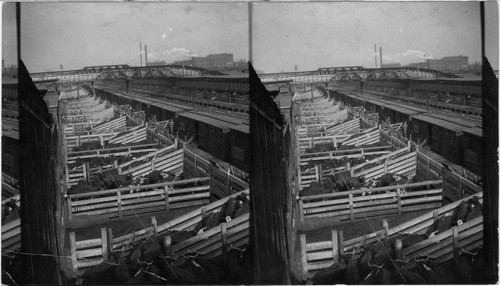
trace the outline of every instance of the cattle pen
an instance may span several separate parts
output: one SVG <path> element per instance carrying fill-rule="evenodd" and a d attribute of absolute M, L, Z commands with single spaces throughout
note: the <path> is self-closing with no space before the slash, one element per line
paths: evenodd
<path fill-rule="evenodd" d="M 130 78 L 122 80 L 101 79 L 70 84 L 68 89 L 56 82 L 33 83 L 25 71 L 23 81 L 31 90 L 24 90 L 26 121 L 33 125 L 26 148 L 36 146 L 34 153 L 25 152 L 24 156 L 40 156 L 36 165 L 25 164 L 24 177 L 14 172 L 18 159 L 10 163 L 2 175 L 2 249 L 4 272 L 12 274 L 13 281 L 35 281 L 49 284 L 82 283 L 155 283 L 168 281 L 174 283 L 249 283 L 252 279 L 252 249 L 250 237 L 248 114 L 248 79 L 244 77 L 180 78 L 165 81 L 155 78 Z M 32 263 L 27 276 L 21 279 L 19 263 Z M 39 91 L 41 87 L 51 90 L 47 103 L 38 102 L 45 91 Z M 43 261 L 23 253 L 47 253 Z M 116 274 L 119 268 L 127 268 L 136 275 Z M 160 83 L 164 89 L 160 92 L 148 90 Z M 42 213 L 48 214 L 43 224 L 38 223 Z M 30 188 L 23 193 L 19 190 L 29 182 Z M 44 263 L 50 271 L 40 272 Z M 30 231 L 31 235 L 20 235 L 24 231 Z M 22 220 L 33 222 L 23 225 Z"/>
<path fill-rule="evenodd" d="M 473 123 L 460 120 L 447 109 L 441 113 L 424 109 L 357 91 L 354 81 L 340 81 L 332 85 L 315 84 L 308 89 L 304 85 L 287 82 L 292 105 L 279 108 L 279 92 L 274 101 L 262 83 L 251 95 L 251 106 L 252 132 L 267 135 L 255 139 L 254 143 L 279 153 L 284 158 L 282 167 L 275 166 L 263 153 L 266 149 L 261 147 L 254 156 L 254 164 L 272 170 L 281 169 L 284 173 L 273 173 L 276 187 L 282 179 L 289 183 L 276 190 L 252 186 L 252 194 L 257 198 L 261 190 L 278 196 L 275 204 L 285 207 L 261 223 L 280 223 L 286 245 L 277 243 L 264 249 L 283 249 L 277 264 L 289 270 L 289 280 L 277 278 L 281 282 L 322 284 L 341 283 L 376 283 L 380 271 L 392 275 L 391 261 L 401 271 L 421 273 L 422 265 L 433 265 L 431 270 L 447 274 L 440 282 L 472 281 L 457 270 L 467 264 L 479 269 L 484 258 L 483 195 L 482 171 L 470 164 L 476 159 L 460 157 L 460 152 L 482 156 L 477 146 L 483 139 L 474 137 L 474 145 L 464 141 L 480 134 L 475 126 L 477 109 L 468 111 Z M 356 267 L 358 280 L 342 280 L 353 274 Z M 262 247 L 257 235 L 257 247 Z M 425 130 L 440 128 L 432 133 Z M 463 107 L 452 112 L 463 112 Z M 262 182 L 267 182 L 263 173 Z"/>

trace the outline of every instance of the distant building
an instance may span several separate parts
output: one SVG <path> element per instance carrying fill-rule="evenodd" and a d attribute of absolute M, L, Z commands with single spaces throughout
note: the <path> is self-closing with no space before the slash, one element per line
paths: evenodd
<path fill-rule="evenodd" d="M 223 71 L 227 70 L 248 71 L 248 62 L 242 59 L 234 62 L 233 54 L 224 53 L 222 54 L 211 54 L 207 56 L 203 57 L 193 57 L 188 60 L 176 61 L 171 64 L 177 65 L 199 67 L 207 69 Z"/>
<path fill-rule="evenodd" d="M 166 64 L 166 62 L 164 61 L 155 61 L 153 62 L 146 62 L 146 66 L 165 66 Z"/>
<path fill-rule="evenodd" d="M 400 68 L 401 66 L 401 64 L 399 63 L 389 63 L 387 64 L 382 64 L 381 68 Z"/>
<path fill-rule="evenodd" d="M 414 63 L 409 64 L 408 67 L 425 68 L 432 69 L 442 71 L 462 71 L 472 69 L 468 61 L 468 57 L 460 55 L 458 56 L 445 57 L 438 59 L 427 59 L 426 62 Z"/>

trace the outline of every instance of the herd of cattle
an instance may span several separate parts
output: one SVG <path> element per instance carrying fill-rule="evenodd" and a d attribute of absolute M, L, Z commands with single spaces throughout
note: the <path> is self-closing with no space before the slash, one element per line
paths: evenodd
<path fill-rule="evenodd" d="M 169 256 L 169 251 L 163 244 L 164 236 L 170 236 L 172 246 L 177 244 L 230 220 L 249 212 L 249 197 L 245 194 L 241 194 L 233 198 L 228 199 L 221 209 L 210 212 L 190 231 L 170 231 L 150 237 L 142 241 L 130 241 L 119 251 L 115 251 L 109 255 L 110 259 L 85 271 L 81 277 L 83 284 L 167 284 L 199 284 L 226 283 L 249 284 L 252 280 L 253 251 L 248 245 L 240 249 L 231 246 L 225 260 L 220 256 L 208 261 L 199 253 L 191 252 L 176 259 Z"/>
<path fill-rule="evenodd" d="M 139 186 L 153 184 L 183 180 L 184 179 L 182 173 L 177 173 L 165 172 L 156 170 L 151 172 L 146 175 L 132 180 L 132 175 L 119 175 L 117 169 L 113 169 L 98 173 L 92 175 L 89 181 L 83 180 L 79 180 L 77 184 L 68 189 L 67 195 L 82 194 L 82 193 L 97 192 L 103 190 L 115 189 L 130 186 Z M 193 182 L 179 185 L 176 185 L 176 188 L 182 188 L 193 187 L 197 185 L 197 182 Z"/>
<path fill-rule="evenodd" d="M 433 258 L 421 255 L 415 259 L 416 267 L 410 270 L 404 269 L 404 263 L 396 252 L 396 240 L 401 240 L 403 249 L 422 241 L 481 215 L 482 204 L 474 197 L 459 204 L 451 215 L 445 216 L 438 220 L 423 234 L 400 234 L 385 240 L 381 240 L 374 244 L 366 245 L 364 240 L 351 252 L 340 255 L 339 261 L 328 268 L 318 272 L 311 278 L 312 284 L 472 284 L 480 284 L 484 276 L 484 264 L 482 248 L 472 252 L 461 249 L 462 254 L 459 256 L 458 263 L 450 262 L 442 264 L 435 263 Z M 357 259 L 353 258 L 358 254 L 362 255 Z"/>

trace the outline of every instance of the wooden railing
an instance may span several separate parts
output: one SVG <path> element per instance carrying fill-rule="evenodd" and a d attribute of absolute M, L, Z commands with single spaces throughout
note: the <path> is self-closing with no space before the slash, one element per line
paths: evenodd
<path fill-rule="evenodd" d="M 403 192 L 402 190 L 414 187 L 442 184 L 442 181 L 428 181 L 424 182 L 375 188 L 333 193 L 321 195 L 316 195 L 299 198 L 299 210 L 301 223 L 308 219 L 330 217 L 340 221 L 352 221 L 397 213 L 410 212 L 414 211 L 439 207 L 442 205 L 442 188 L 417 191 L 413 191 Z M 386 193 L 379 194 L 382 190 Z"/>
<path fill-rule="evenodd" d="M 197 252 L 207 259 L 212 259 L 220 255 L 224 255 L 233 247 L 239 247 L 249 242 L 250 226 L 250 214 L 248 213 L 227 222 L 223 223 L 219 226 L 208 230 L 189 239 L 175 245 L 170 248 L 170 251 L 167 244 L 167 251 L 173 258 L 179 258 L 190 252 Z"/>
<path fill-rule="evenodd" d="M 9 254 L 9 251 L 18 251 L 21 247 L 21 220 L 20 218 L 2 225 L 1 230 L 1 240 L 2 254 Z"/>
<path fill-rule="evenodd" d="M 195 210 L 189 212 L 174 219 L 159 225 L 156 223 L 156 219 L 151 219 L 151 226 L 134 232 L 129 234 L 114 238 L 113 238 L 108 229 L 108 235 L 111 239 L 109 244 L 111 250 L 119 249 L 126 245 L 129 240 L 135 237 L 135 241 L 139 241 L 156 234 L 162 234 L 168 231 L 175 231 L 194 230 L 196 224 L 200 222 L 204 215 L 213 211 L 219 211 L 224 203 L 226 203 L 229 198 L 233 198 L 243 193 L 248 195 L 249 191 L 248 189 L 206 205 Z M 125 254 L 130 251 L 132 247 L 124 249 Z"/>
<path fill-rule="evenodd" d="M 159 144 L 151 143 L 153 144 L 145 144 L 139 145 L 118 147 L 98 149 L 70 152 L 67 153 L 67 164 L 74 164 L 77 159 L 84 159 L 99 158 L 113 156 L 123 156 L 130 155 L 136 153 L 153 152 L 159 149 L 155 147 Z"/>
<path fill-rule="evenodd" d="M 121 143 L 123 144 L 132 143 L 144 141 L 146 140 L 146 126 L 138 126 L 125 134 L 117 136 L 110 138 L 107 142 L 111 144 L 112 143 Z"/>
<path fill-rule="evenodd" d="M 80 241 L 76 241 L 75 232 L 70 232 L 69 235 L 70 250 L 72 263 L 71 263 L 73 271 L 82 270 L 99 264 L 103 262 L 108 260 L 108 242 L 107 233 L 105 228 L 101 228 L 101 236 L 100 238 L 84 240 Z"/>
<path fill-rule="evenodd" d="M 452 215 L 455 209 L 462 201 L 466 201 L 472 198 L 473 195 L 434 210 L 391 228 L 389 228 L 386 219 L 382 223 L 382 229 L 357 237 L 344 241 L 342 232 L 332 229 L 332 240 L 311 243 L 307 243 L 305 234 L 300 234 L 301 252 L 301 259 L 303 272 L 310 278 L 317 271 L 324 269 L 338 262 L 339 255 L 348 251 L 352 251 L 358 245 L 362 242 L 367 245 L 377 243 L 384 239 L 388 239 L 400 234 L 424 234 L 429 227 L 442 217 Z M 411 246 L 403 250 L 403 261 L 408 263 L 403 268 L 410 269 L 415 266 L 413 258 L 419 255 L 429 255 L 436 259 L 435 262 L 442 263 L 452 258 L 455 252 L 456 254 L 459 248 L 463 248 L 467 250 L 471 250 L 482 245 L 482 216 L 463 224 L 459 227 L 455 227 L 433 237 Z M 475 194 L 482 204 L 482 192 Z M 352 258 L 355 260 L 359 259 L 362 254 L 358 253 Z M 452 243 L 459 247 L 453 247 Z"/>
<path fill-rule="evenodd" d="M 356 118 L 351 120 L 344 123 L 331 125 L 327 125 L 323 123 L 319 124 L 315 124 L 307 125 L 297 130 L 299 137 L 318 137 L 322 135 L 326 136 L 346 134 L 353 134 L 357 133 L 361 131 L 360 126 L 360 118 Z"/>
<path fill-rule="evenodd" d="M 169 211 L 170 209 L 187 208 L 195 206 L 203 205 L 209 202 L 209 185 L 205 185 L 180 189 L 173 189 L 173 186 L 197 182 L 209 182 L 211 178 L 194 178 L 192 179 L 139 186 L 135 186 L 116 189 L 78 194 L 68 196 L 68 207 L 69 219 L 72 220 L 76 217 L 82 218 L 87 220 L 91 218 L 121 218 L 146 213 L 162 211 Z"/>
<path fill-rule="evenodd" d="M 184 149 L 184 172 L 192 176 L 209 176 L 212 178 L 211 183 L 211 193 L 215 194 L 217 197 L 222 198 L 243 190 L 248 189 L 249 185 L 244 181 L 238 177 L 222 170 L 211 163 L 206 159 L 185 148 Z M 238 171 L 242 173 L 244 172 Z"/>
<path fill-rule="evenodd" d="M 184 160 L 184 149 L 176 149 L 176 145 L 174 144 L 156 151 L 140 157 L 131 161 L 118 165 L 117 169 L 119 174 L 125 175 L 130 174 L 133 179 L 147 174 L 153 171 L 160 171 L 171 172 L 183 168 Z M 134 164 L 140 162 L 141 162 L 145 162 L 138 165 Z"/>

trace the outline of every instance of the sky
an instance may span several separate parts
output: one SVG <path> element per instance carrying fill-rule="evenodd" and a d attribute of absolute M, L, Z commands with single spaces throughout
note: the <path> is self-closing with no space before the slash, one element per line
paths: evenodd
<path fill-rule="evenodd" d="M 30 72 L 38 72 L 59 70 L 62 64 L 64 70 L 79 69 L 85 66 L 119 64 L 140 65 L 139 45 L 148 45 L 148 61 L 164 60 L 168 62 L 189 59 L 189 55 L 200 56 L 217 53 L 233 53 L 235 60 L 248 59 L 248 5 L 243 3 L 100 3 L 90 3 L 21 3 L 21 57 Z"/>
<path fill-rule="evenodd" d="M 317 2 L 313 3 L 255 3 L 253 10 L 253 64 L 255 68 L 268 73 L 272 72 L 293 71 L 296 64 L 299 71 L 314 70 L 323 67 L 332 67 L 360 65 L 371 68 L 375 66 L 375 54 L 374 45 L 377 44 L 377 58 L 382 45 L 384 63 L 397 63 L 406 64 L 423 61 L 427 58 L 437 58 L 460 55 L 469 56 L 469 63 L 481 62 L 480 10 L 478 2 L 356 2 Z M 495 63 L 494 68 L 498 69 L 498 11 L 494 3 L 486 8 L 488 25 L 494 22 L 493 28 L 488 31 L 496 41 L 489 41 L 495 44 L 489 49 Z"/>
<path fill-rule="evenodd" d="M 5 66 L 9 66 L 13 65 L 17 66 L 17 38 L 16 31 L 17 33 L 16 24 L 16 20 L 15 3 L 2 3 L 2 58 L 5 62 Z"/>

